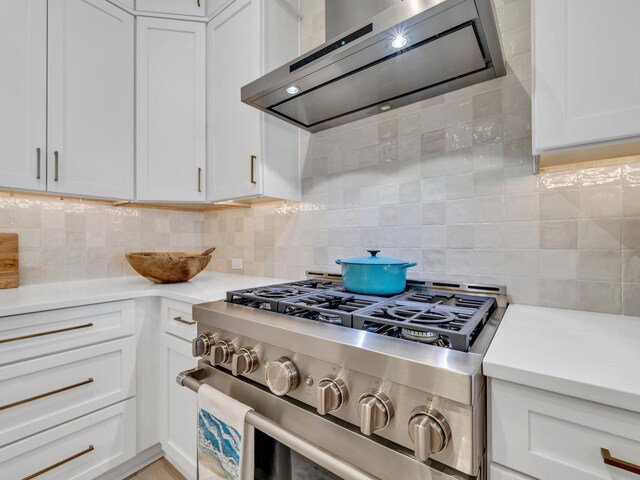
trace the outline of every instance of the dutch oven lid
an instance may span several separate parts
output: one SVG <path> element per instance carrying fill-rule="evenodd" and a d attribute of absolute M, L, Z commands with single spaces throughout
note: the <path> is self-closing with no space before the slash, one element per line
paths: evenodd
<path fill-rule="evenodd" d="M 370 256 L 353 258 L 342 260 L 336 260 L 336 263 L 341 264 L 349 264 L 372 265 L 405 265 L 410 263 L 406 261 L 393 258 L 385 257 L 380 257 L 376 255 L 381 251 L 379 250 L 372 250 L 367 250 L 370 254 Z"/>

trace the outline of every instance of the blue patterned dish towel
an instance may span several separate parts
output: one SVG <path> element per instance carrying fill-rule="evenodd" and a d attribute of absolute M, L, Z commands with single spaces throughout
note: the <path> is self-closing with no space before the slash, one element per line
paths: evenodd
<path fill-rule="evenodd" d="M 198 389 L 198 480 L 254 480 L 254 428 L 245 422 L 246 413 L 253 409 L 243 404 L 208 385 L 204 384 Z"/>

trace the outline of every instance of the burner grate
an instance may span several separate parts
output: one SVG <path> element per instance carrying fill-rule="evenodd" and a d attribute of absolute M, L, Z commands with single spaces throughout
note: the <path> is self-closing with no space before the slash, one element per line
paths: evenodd
<path fill-rule="evenodd" d="M 327 290 L 340 291 L 344 292 L 345 290 L 341 282 L 334 281 L 330 280 L 318 279 L 307 279 L 309 280 L 304 280 L 292 282 L 285 284 L 294 287 L 303 288 L 317 290 Z"/>
<path fill-rule="evenodd" d="M 279 303 L 279 312 L 285 314 L 317 321 L 350 327 L 352 324 L 352 315 L 360 311 L 385 301 L 385 298 L 353 294 L 339 291 L 325 290 L 286 300 Z"/>
<path fill-rule="evenodd" d="M 283 300 L 307 294 L 313 291 L 312 289 L 301 287 L 292 286 L 288 284 L 282 285 L 275 285 L 263 287 L 259 287 L 227 292 L 226 302 L 277 312 L 279 302 Z"/>
<path fill-rule="evenodd" d="M 495 308 L 496 300 L 490 297 L 477 297 L 449 294 L 434 295 L 430 292 L 408 292 L 391 300 L 359 312 L 354 315 L 352 327 L 376 333 L 444 346 L 463 351 L 468 351 L 478 333 Z"/>

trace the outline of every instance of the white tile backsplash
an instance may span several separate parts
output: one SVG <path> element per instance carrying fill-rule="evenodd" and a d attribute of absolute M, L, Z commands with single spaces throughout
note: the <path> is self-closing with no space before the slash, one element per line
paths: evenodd
<path fill-rule="evenodd" d="M 303 220 L 306 214 L 267 205 L 245 210 L 206 214 L 214 219 L 284 216 L 291 220 L 290 227 L 277 232 L 283 246 L 294 253 L 307 244 L 316 254 L 286 256 L 287 265 L 277 270 L 299 278 L 309 267 L 337 270 L 333 259 L 349 255 L 362 255 L 366 248 L 381 247 L 384 254 L 420 261 L 410 274 L 417 277 L 506 284 L 512 301 L 551 306 L 639 314 L 640 302 L 631 295 L 640 291 L 640 157 L 629 158 L 628 163 L 532 175 L 531 134 L 530 0 L 496 1 L 496 5 L 507 63 L 508 76 L 479 84 L 357 122 L 310 136 L 308 153 L 303 160 L 307 180 L 303 185 L 303 202 L 328 215 L 329 223 Z M 219 245 L 224 240 L 215 222 L 205 222 L 205 242 Z M 211 268 L 230 272 L 230 258 L 224 245 Z M 263 273 L 268 262 L 256 261 L 245 267 L 246 273 Z M 250 240 L 244 247 L 245 259 L 258 247 Z M 328 154 L 332 157 L 325 172 L 324 161 Z"/>
<path fill-rule="evenodd" d="M 64 200 L 0 197 L 0 230 L 19 232 L 22 284 L 130 275 L 123 253 L 136 250 L 198 250 L 207 246 L 217 246 L 209 269 L 232 272 L 231 258 L 243 258 L 243 273 L 300 279 L 309 268 L 339 271 L 334 259 L 363 255 L 365 248 L 380 247 L 384 254 L 418 262 L 408 275 L 421 278 L 505 284 L 512 302 L 640 315 L 640 157 L 629 158 L 625 163 L 532 175 L 531 132 L 530 0 L 496 1 L 507 62 L 507 76 L 303 138 L 303 199 L 301 203 L 265 204 L 243 209 L 197 213 L 110 206 Z M 324 39 L 323 2 L 303 0 L 302 50 L 309 50 Z"/>
<path fill-rule="evenodd" d="M 177 250 L 200 251 L 203 247 L 203 228 L 204 214 L 131 207 L 117 207 L 91 202 L 40 197 L 22 197 L 0 196 L 0 231 L 17 232 L 19 237 L 20 285 L 133 275 L 137 275 L 128 265 L 124 256 L 124 252 L 139 251 Z"/>

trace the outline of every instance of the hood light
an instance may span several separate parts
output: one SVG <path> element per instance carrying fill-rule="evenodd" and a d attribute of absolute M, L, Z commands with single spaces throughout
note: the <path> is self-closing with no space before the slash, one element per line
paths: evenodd
<path fill-rule="evenodd" d="M 387 104 L 383 104 L 378 107 L 380 111 L 387 111 L 391 109 L 392 107 L 391 105 Z"/>
<path fill-rule="evenodd" d="M 296 85 L 291 85 L 286 88 L 286 92 L 291 95 L 294 95 L 300 92 L 300 87 Z"/>
<path fill-rule="evenodd" d="M 391 42 L 391 46 L 396 49 L 399 49 L 405 47 L 409 42 L 409 38 L 403 35 L 396 35 Z"/>

